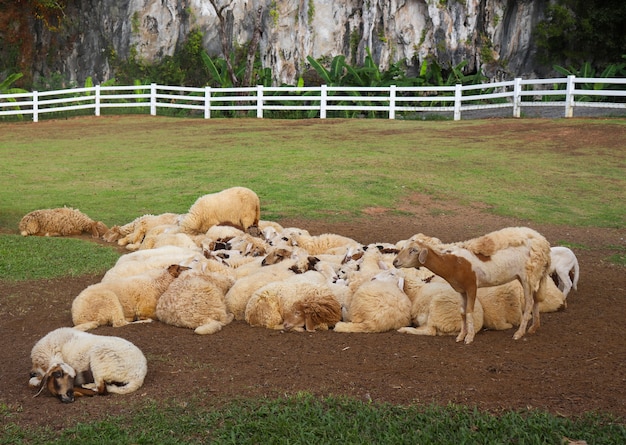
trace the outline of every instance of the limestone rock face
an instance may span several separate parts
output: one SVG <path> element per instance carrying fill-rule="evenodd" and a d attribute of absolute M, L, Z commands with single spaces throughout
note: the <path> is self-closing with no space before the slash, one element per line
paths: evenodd
<path fill-rule="evenodd" d="M 542 15 L 549 0 L 244 0 L 215 0 L 222 7 L 229 38 L 233 46 L 243 46 L 252 39 L 256 9 L 262 7 L 262 32 L 259 48 L 263 66 L 272 68 L 275 84 L 294 84 L 307 68 L 306 56 L 331 58 L 342 53 L 351 65 L 362 65 L 368 47 L 382 70 L 399 60 L 406 59 L 410 65 L 417 66 L 428 57 L 434 57 L 442 67 L 451 67 L 467 60 L 466 72 L 481 70 L 494 80 L 537 74 L 533 59 L 534 50 L 531 32 Z M 72 3 L 73 34 L 69 44 L 61 47 L 61 65 L 55 68 L 67 78 L 80 84 L 88 76 L 92 76 L 96 84 L 111 78 L 111 57 L 128 57 L 132 50 L 142 59 L 150 62 L 173 53 L 191 30 L 200 30 L 204 36 L 203 44 L 210 56 L 222 56 L 219 34 L 219 19 L 210 0 L 79 0 Z M 45 47 L 51 37 L 49 32 L 41 30 L 36 34 L 39 46 Z M 41 60 L 39 68 L 45 73 L 45 62 Z"/>

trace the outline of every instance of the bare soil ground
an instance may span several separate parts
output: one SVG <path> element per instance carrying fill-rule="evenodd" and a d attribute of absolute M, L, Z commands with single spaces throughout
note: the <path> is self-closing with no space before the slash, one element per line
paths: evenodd
<path fill-rule="evenodd" d="M 30 349 L 39 338 L 57 327 L 71 326 L 70 307 L 74 296 L 102 277 L 94 276 L 0 284 L 0 343 L 5 358 L 0 363 L 0 399 L 15 413 L 10 420 L 23 425 L 47 425 L 57 429 L 82 421 L 123 413 L 149 400 L 195 400 L 207 406 L 218 405 L 234 397 L 278 397 L 303 391 L 322 396 L 332 394 L 397 404 L 464 404 L 491 411 L 538 409 L 565 416 L 575 416 L 589 411 L 606 412 L 626 418 L 626 341 L 623 336 L 626 294 L 625 268 L 607 262 L 611 246 L 624 245 L 624 232 L 616 230 L 532 225 L 553 243 L 564 242 L 587 246 L 576 251 L 582 269 L 578 291 L 571 292 L 566 310 L 543 315 L 541 330 L 518 341 L 512 339 L 513 331 L 480 331 L 472 345 L 456 344 L 454 337 L 420 337 L 392 332 L 377 334 L 343 334 L 332 332 L 290 333 L 250 327 L 243 322 L 234 322 L 215 335 L 199 336 L 192 331 L 155 322 L 118 328 L 100 327 L 93 333 L 125 337 L 143 349 L 149 361 L 149 372 L 143 387 L 134 394 L 78 399 L 74 404 L 64 405 L 45 393 L 35 399 L 27 384 L 30 367 Z M 394 216 L 382 209 L 368 209 L 369 216 L 349 223 L 332 224 L 316 221 L 284 220 L 283 225 L 307 228 L 313 233 L 335 232 L 366 243 L 380 241 L 394 242 L 420 232 L 435 235 L 446 241 L 466 239 L 508 226 L 526 223 L 487 214 L 484 209 L 463 207 L 415 196 L 402 208 L 414 216 Z"/>
<path fill-rule="evenodd" d="M 304 391 L 319 395 L 344 395 L 367 401 L 401 404 L 464 404 L 497 413 L 507 410 L 537 409 L 564 416 L 576 416 L 586 412 L 604 412 L 626 419 L 626 341 L 624 334 L 626 307 L 626 269 L 606 261 L 613 252 L 610 246 L 625 246 L 625 230 L 542 225 L 495 216 L 479 206 L 468 207 L 414 195 L 401 206 L 402 215 L 385 208 L 367 208 L 362 218 L 344 223 L 298 220 L 281 220 L 282 225 L 304 227 L 314 234 L 333 232 L 364 242 L 395 242 L 421 232 L 449 242 L 471 238 L 507 226 L 528 225 L 545 235 L 552 244 L 573 243 L 581 267 L 581 277 L 577 291 L 570 293 L 567 310 L 543 315 L 540 331 L 514 342 L 513 331 L 480 331 L 472 345 L 456 344 L 454 337 L 421 337 L 391 332 L 376 334 L 344 334 L 331 331 L 310 333 L 287 333 L 251 327 L 243 322 L 234 322 L 215 335 L 200 336 L 187 329 L 173 327 L 158 322 L 132 325 L 121 328 L 101 327 L 93 333 L 125 337 L 141 348 L 148 358 L 149 370 L 144 386 L 133 394 L 78 399 L 74 404 L 63 404 L 45 393 L 36 398 L 27 385 L 30 368 L 30 350 L 37 340 L 56 327 L 71 326 L 70 310 L 72 299 L 86 287 L 100 280 L 101 275 L 14 283 L 0 282 L 0 346 L 4 355 L 0 363 L 0 405 L 7 404 L 11 421 L 24 426 L 44 424 L 54 429 L 111 415 L 124 414 L 149 401 L 174 401 L 181 404 L 191 399 L 207 407 L 218 406 L 236 397 L 279 397 Z M 594 138 L 612 139 L 616 150 L 623 150 L 623 137 L 595 132 L 560 134 L 564 147 L 593 142 Z"/>

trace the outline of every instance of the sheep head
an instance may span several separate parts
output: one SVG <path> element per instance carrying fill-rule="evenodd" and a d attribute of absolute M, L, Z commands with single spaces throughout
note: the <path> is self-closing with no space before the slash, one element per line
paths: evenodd
<path fill-rule="evenodd" d="M 37 397 L 46 387 L 53 396 L 57 396 L 62 403 L 70 403 L 74 402 L 76 396 L 88 396 L 95 395 L 97 392 L 81 387 L 75 387 L 76 371 L 69 365 L 65 363 L 54 363 L 46 372 L 42 377 L 38 371 L 32 371 L 29 383 L 30 387 L 39 387 L 39 391 L 33 397 Z"/>

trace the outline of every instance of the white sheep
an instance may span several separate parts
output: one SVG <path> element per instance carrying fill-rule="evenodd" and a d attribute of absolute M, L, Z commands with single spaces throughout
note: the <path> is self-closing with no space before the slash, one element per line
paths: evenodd
<path fill-rule="evenodd" d="M 344 321 L 337 323 L 333 329 L 337 332 L 383 332 L 410 325 L 411 317 L 411 302 L 408 297 L 403 291 L 403 280 L 399 275 L 397 270 L 391 269 L 379 273 L 372 279 L 363 282 L 348 298 L 345 314 Z"/>
<path fill-rule="evenodd" d="M 73 328 L 64 327 L 52 331 L 36 342 L 31 352 L 32 368 L 29 382 L 29 386 L 40 389 L 39 394 L 46 387 L 63 402 L 73 402 L 75 395 L 87 395 L 112 393 L 125 394 L 135 391 L 142 386 L 147 372 L 147 361 L 141 350 L 129 341 L 118 337 L 96 335 L 80 331 Z"/>
<path fill-rule="evenodd" d="M 181 215 L 174 213 L 165 213 L 157 215 L 148 214 L 138 217 L 129 223 L 122 226 L 115 225 L 108 230 L 103 239 L 108 242 L 113 242 L 117 241 L 118 245 L 122 246 L 133 245 L 138 245 L 149 231 L 155 227 L 165 225 L 169 226 L 178 224 Z"/>
<path fill-rule="evenodd" d="M 207 266 L 212 261 L 207 259 L 199 249 L 192 249 L 175 246 L 165 246 L 154 249 L 141 250 L 123 255 L 117 260 L 116 264 L 105 273 L 101 281 L 103 283 L 116 281 L 121 278 L 127 278 L 132 276 L 139 275 L 152 270 L 162 269 L 173 264 L 178 264 L 196 269 L 207 269 L 214 270 Z"/>
<path fill-rule="evenodd" d="M 351 238 L 336 234 L 330 233 L 325 233 L 320 235 L 314 236 L 303 234 L 293 234 L 290 239 L 291 244 L 299 247 L 305 250 L 311 255 L 330 253 L 337 253 L 344 254 L 350 248 L 356 249 L 362 247 L 362 245 Z"/>
<path fill-rule="evenodd" d="M 36 235 L 37 236 L 64 236 L 79 235 L 86 232 L 91 234 L 95 238 L 103 237 L 108 229 L 104 223 L 94 220 L 84 213 L 77 209 L 66 207 L 60 208 L 35 210 L 25 215 L 21 220 L 19 224 L 19 229 L 22 236 Z"/>
<path fill-rule="evenodd" d="M 253 294 L 259 289 L 269 283 L 283 280 L 295 274 L 289 267 L 291 263 L 287 262 L 283 262 L 278 264 L 255 268 L 255 272 L 249 274 L 244 276 L 238 276 L 235 282 L 225 295 L 225 300 L 228 311 L 234 315 L 235 320 L 244 320 L 246 307 Z"/>
<path fill-rule="evenodd" d="M 477 288 L 494 286 L 517 280 L 522 284 L 524 290 L 525 304 L 523 319 L 513 338 L 518 339 L 524 335 L 532 314 L 533 323 L 528 332 L 534 333 L 540 326 L 539 302 L 544 298 L 550 263 L 550 245 L 544 237 L 534 230 L 524 227 L 510 227 L 468 241 L 451 244 L 443 244 L 440 240 L 420 234 L 413 237 L 398 254 L 393 264 L 397 267 L 419 267 L 423 265 L 449 282 L 452 287 L 463 296 L 464 308 L 464 319 L 463 328 L 456 340 L 470 344 L 474 338 L 473 314 Z"/>
<path fill-rule="evenodd" d="M 309 332 L 318 329 L 327 329 L 333 325 L 341 319 L 341 307 L 330 290 L 325 284 L 326 279 L 319 272 L 310 271 L 278 282 L 269 283 L 255 292 L 248 302 L 245 311 L 245 320 L 252 326 L 265 327 L 271 329 L 302 330 L 303 324 Z M 306 313 L 310 315 L 306 324 Z M 284 325 L 286 317 L 288 322 Z M 318 316 L 310 316 L 314 313 Z"/>
<path fill-rule="evenodd" d="M 206 233 L 211 226 L 218 225 L 231 225 L 256 236 L 258 232 L 258 225 L 260 218 L 260 200 L 255 192 L 245 187 L 234 187 L 210 194 L 199 197 L 180 221 L 180 226 L 184 232 L 193 235 Z"/>
<path fill-rule="evenodd" d="M 191 271 L 186 271 L 166 289 L 159 299 L 156 308 L 156 316 L 162 322 L 175 326 L 194 329 L 196 333 L 202 335 L 216 333 L 233 320 L 233 314 L 227 311 L 225 300 L 225 294 L 233 284 L 234 280 L 226 275 L 218 273 L 199 273 Z"/>
<path fill-rule="evenodd" d="M 555 274 L 558 276 L 559 282 L 559 288 L 567 299 L 567 297 L 571 289 L 577 290 L 577 285 L 579 278 L 579 264 L 575 254 L 571 249 L 563 246 L 556 246 L 551 248 L 551 263 L 549 271 L 550 275 Z M 573 273 L 573 281 L 570 277 L 570 273 Z"/>
<path fill-rule="evenodd" d="M 72 319 L 76 329 L 86 331 L 102 325 L 110 324 L 114 327 L 121 327 L 135 321 L 150 321 L 156 318 L 156 306 L 159 298 L 174 279 L 178 277 L 181 272 L 190 268 L 177 265 L 170 265 L 167 269 L 150 271 L 143 274 L 104 283 L 97 283 L 86 288 L 74 299 L 71 309 Z"/>

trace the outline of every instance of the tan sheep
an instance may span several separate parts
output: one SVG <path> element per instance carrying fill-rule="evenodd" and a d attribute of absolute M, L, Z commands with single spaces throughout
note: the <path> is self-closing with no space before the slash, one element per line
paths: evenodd
<path fill-rule="evenodd" d="M 36 210 L 25 215 L 21 220 L 19 224 L 19 229 L 22 236 L 36 235 L 37 236 L 64 236 L 79 235 L 83 233 L 89 233 L 95 238 L 103 237 L 108 229 L 106 225 L 100 221 L 96 221 L 77 209 L 66 207 L 61 208 L 47 209 Z"/>
<path fill-rule="evenodd" d="M 198 198 L 181 220 L 180 225 L 184 232 L 193 235 L 206 233 L 213 225 L 231 225 L 255 236 L 259 236 L 258 225 L 260 218 L 260 200 L 254 191 L 244 187 L 233 187 L 219 192 L 205 195 Z"/>
<path fill-rule="evenodd" d="M 117 242 L 120 246 L 137 245 L 141 243 L 147 233 L 152 229 L 158 226 L 170 226 L 178 224 L 181 215 L 174 213 L 165 213 L 157 215 L 148 214 L 138 217 L 129 223 L 122 226 L 112 226 L 103 237 L 106 242 Z"/>
<path fill-rule="evenodd" d="M 184 270 L 190 269 L 179 265 L 170 265 L 167 269 L 150 271 L 143 274 L 104 283 L 97 283 L 86 288 L 74 299 L 71 309 L 72 319 L 76 329 L 86 331 L 104 325 L 110 324 L 114 327 L 121 327 L 135 321 L 150 321 L 156 318 L 156 306 L 159 298 L 171 283 Z"/>
<path fill-rule="evenodd" d="M 216 333 L 233 320 L 233 314 L 227 311 L 225 300 L 225 294 L 233 284 L 234 280 L 220 273 L 199 273 L 191 271 L 187 271 L 171 284 L 159 299 L 156 308 L 156 316 L 162 322 L 175 326 L 194 329 L 195 333 L 203 335 Z"/>
<path fill-rule="evenodd" d="M 336 324 L 334 330 L 338 332 L 365 332 L 370 333 L 387 331 L 410 325 L 411 319 L 411 302 L 408 297 L 403 291 L 403 280 L 398 274 L 396 270 L 391 269 L 379 273 L 372 279 L 362 282 L 353 294 L 349 295 L 346 304 L 344 320 Z"/>
<path fill-rule="evenodd" d="M 301 331 L 304 317 L 300 321 L 300 316 L 295 314 L 297 311 L 310 312 L 316 311 L 319 317 L 314 316 L 310 318 L 307 330 L 327 329 L 341 319 L 341 307 L 329 288 L 324 284 L 326 279 L 317 272 L 311 271 L 304 274 L 296 275 L 289 279 L 270 283 L 258 290 L 250 299 L 245 310 L 245 320 L 252 326 L 258 326 L 273 329 L 283 329 Z M 322 313 L 330 317 L 321 317 Z M 287 326 L 284 324 L 287 317 Z"/>

